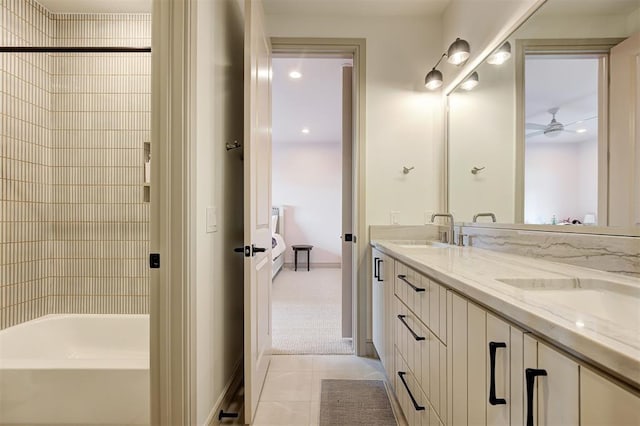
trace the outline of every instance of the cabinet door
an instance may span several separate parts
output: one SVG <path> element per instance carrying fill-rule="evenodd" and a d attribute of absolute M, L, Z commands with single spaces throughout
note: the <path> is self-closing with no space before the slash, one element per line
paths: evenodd
<path fill-rule="evenodd" d="M 393 304 L 395 299 L 393 286 L 394 280 L 395 261 L 389 256 L 383 255 L 381 267 L 381 275 L 384 281 L 383 288 L 383 343 L 384 361 L 383 366 L 388 378 L 393 377 L 394 371 L 394 342 Z"/>
<path fill-rule="evenodd" d="M 383 323 L 384 322 L 383 311 L 383 285 L 384 283 L 380 277 L 379 270 L 383 255 L 376 249 L 372 249 L 372 332 L 373 343 L 382 362 L 384 363 Z"/>
<path fill-rule="evenodd" d="M 606 425 L 627 426 L 640 426 L 640 397 L 637 396 L 584 367 L 580 367 L 580 410 L 581 426 L 602 426 Z"/>
<path fill-rule="evenodd" d="M 546 345 L 526 335 L 524 356 L 525 362 L 525 424 L 542 426 L 579 425 L 579 368 L 577 363 Z M 532 388 L 528 382 L 533 383 Z"/>
<path fill-rule="evenodd" d="M 510 426 L 510 407 L 514 401 L 511 395 L 510 366 L 512 357 L 517 357 L 517 353 L 511 340 L 511 328 L 509 324 L 487 312 L 486 323 L 486 340 L 485 344 L 486 362 L 486 380 L 485 384 L 487 391 L 485 402 L 486 406 L 486 424 L 496 426 Z M 516 340 L 518 335 L 516 330 L 515 336 Z"/>

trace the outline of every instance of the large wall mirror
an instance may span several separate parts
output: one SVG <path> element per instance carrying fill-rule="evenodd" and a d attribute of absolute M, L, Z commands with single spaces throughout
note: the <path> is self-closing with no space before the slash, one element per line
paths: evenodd
<path fill-rule="evenodd" d="M 561 224 L 611 226 L 630 228 L 640 226 L 640 58 L 640 0 L 587 0 L 583 1 L 549 0 L 447 96 L 448 108 L 448 207 L 458 221 L 471 222 L 478 213 L 493 213 L 498 223 L 544 225 Z M 488 215 L 477 220 L 492 220 Z"/>

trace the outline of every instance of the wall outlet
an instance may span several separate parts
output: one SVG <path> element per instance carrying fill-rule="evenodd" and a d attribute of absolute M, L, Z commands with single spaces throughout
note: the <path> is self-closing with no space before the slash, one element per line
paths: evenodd
<path fill-rule="evenodd" d="M 207 207 L 206 210 L 206 232 L 209 233 L 217 232 L 217 207 Z"/>
<path fill-rule="evenodd" d="M 396 225 L 399 224 L 399 218 L 400 212 L 398 211 L 391 211 L 390 214 L 390 221 L 392 225 Z"/>
<path fill-rule="evenodd" d="M 427 211 L 424 212 L 424 224 L 431 224 L 431 216 L 436 212 L 427 210 Z"/>

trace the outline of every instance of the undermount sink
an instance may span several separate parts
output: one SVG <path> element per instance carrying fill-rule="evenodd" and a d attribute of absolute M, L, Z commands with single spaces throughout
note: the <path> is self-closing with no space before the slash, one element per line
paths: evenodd
<path fill-rule="evenodd" d="M 442 248 L 451 247 L 450 245 L 446 243 L 428 241 L 426 242 L 414 243 L 410 243 L 398 244 L 399 247 L 404 248 Z"/>
<path fill-rule="evenodd" d="M 498 281 L 523 290 L 529 294 L 552 305 L 561 305 L 578 311 L 584 314 L 601 318 L 634 329 L 640 329 L 640 288 L 611 281 L 596 279 L 568 278 L 540 278 L 530 279 L 498 279 Z"/>

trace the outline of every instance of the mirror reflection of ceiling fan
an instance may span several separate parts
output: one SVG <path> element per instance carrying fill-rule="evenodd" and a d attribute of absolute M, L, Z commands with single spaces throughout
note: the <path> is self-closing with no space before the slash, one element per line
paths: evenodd
<path fill-rule="evenodd" d="M 555 107 L 548 110 L 548 111 L 552 116 L 550 123 L 545 125 L 533 123 L 526 123 L 526 129 L 535 130 L 537 131 L 525 134 L 527 138 L 542 135 L 552 138 L 557 136 L 564 132 L 573 133 L 579 133 L 579 131 L 566 128 L 574 125 L 582 123 L 586 121 L 596 119 L 597 116 L 590 117 L 565 124 L 557 121 L 556 116 L 559 110 L 559 107 Z"/>

